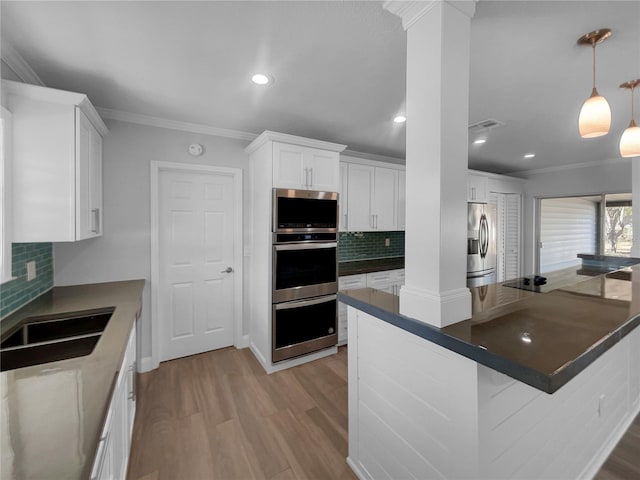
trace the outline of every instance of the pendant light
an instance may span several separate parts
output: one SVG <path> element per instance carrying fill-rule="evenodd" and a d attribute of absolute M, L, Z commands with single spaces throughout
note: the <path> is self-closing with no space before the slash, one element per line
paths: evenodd
<path fill-rule="evenodd" d="M 602 42 L 611 36 L 611 30 L 607 29 L 600 29 L 591 32 L 580 37 L 578 40 L 578 45 L 591 45 L 593 54 L 593 87 L 591 95 L 584 103 L 581 109 L 579 117 L 579 133 L 582 138 L 591 138 L 605 135 L 609 132 L 611 121 L 611 110 L 608 103 L 605 98 L 598 94 L 595 84 L 595 48 L 597 44 Z"/>
<path fill-rule="evenodd" d="M 634 118 L 634 88 L 640 85 L 640 79 L 637 79 L 621 84 L 620 88 L 631 89 L 631 120 L 627 129 L 623 133 L 621 137 L 619 147 L 621 157 L 633 157 L 640 156 L 640 127 L 636 126 Z"/>

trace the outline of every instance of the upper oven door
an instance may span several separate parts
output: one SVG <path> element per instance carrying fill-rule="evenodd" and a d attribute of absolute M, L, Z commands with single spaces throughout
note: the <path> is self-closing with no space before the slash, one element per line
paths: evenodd
<path fill-rule="evenodd" d="M 337 243 L 333 242 L 325 243 L 303 243 L 281 244 L 273 246 L 273 289 L 272 302 L 276 303 L 336 293 L 337 289 Z"/>
<path fill-rule="evenodd" d="M 336 232 L 338 220 L 338 193 L 288 189 L 273 189 L 273 232 L 306 232 L 313 231 Z"/>

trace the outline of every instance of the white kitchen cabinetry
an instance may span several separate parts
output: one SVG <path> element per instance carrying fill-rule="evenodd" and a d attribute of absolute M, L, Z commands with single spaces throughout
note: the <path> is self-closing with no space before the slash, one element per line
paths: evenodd
<path fill-rule="evenodd" d="M 366 274 L 356 274 L 347 276 L 339 277 L 339 290 L 342 291 L 352 289 L 366 288 Z M 338 302 L 338 345 L 345 344 L 347 341 L 347 305 L 341 302 Z"/>
<path fill-rule="evenodd" d="M 102 480 L 122 479 L 126 478 L 135 413 L 136 401 L 135 377 L 136 373 L 136 329 L 134 324 L 128 340 L 124 357 L 116 381 L 111 401 L 101 435 L 91 474 L 91 479 Z"/>
<path fill-rule="evenodd" d="M 351 275 L 339 277 L 339 291 L 369 287 L 384 291 L 395 295 L 399 295 L 400 287 L 404 285 L 405 269 L 392 270 L 375 272 L 364 274 Z M 345 344 L 347 340 L 348 329 L 347 324 L 347 305 L 340 302 L 338 304 L 338 345 Z"/>
<path fill-rule="evenodd" d="M 398 229 L 398 169 L 393 169 L 357 164 L 349 164 L 348 169 L 347 192 L 347 226 L 349 231 L 389 231 Z"/>
<path fill-rule="evenodd" d="M 338 227 L 339 231 L 347 231 L 347 193 L 348 171 L 348 164 L 341 162 L 339 166 L 339 175 L 340 173 L 339 184 L 340 188 L 339 189 L 339 223 Z"/>
<path fill-rule="evenodd" d="M 342 203 L 342 215 L 340 227 L 340 231 L 385 231 L 404 230 L 405 224 L 406 202 L 405 198 L 406 186 L 406 175 L 404 166 L 359 158 L 342 156 L 340 166 L 340 175 Z"/>
<path fill-rule="evenodd" d="M 483 203 L 487 203 L 488 199 L 488 179 L 486 176 L 473 173 L 469 172 L 468 177 L 467 201 L 470 202 Z"/>
<path fill-rule="evenodd" d="M 102 235 L 102 138 L 108 131 L 86 95 L 4 80 L 1 84 L 7 96 L 8 109 L 13 113 L 13 168 L 14 242 L 42 242 L 75 241 Z"/>
<path fill-rule="evenodd" d="M 339 152 L 277 142 L 273 143 L 273 186 L 279 188 L 287 188 L 336 192 L 339 188 Z"/>
<path fill-rule="evenodd" d="M 406 225 L 405 221 L 406 219 L 406 170 L 398 170 L 398 196 L 397 209 L 398 207 L 397 222 L 398 222 L 397 229 L 404 232 Z"/>
<path fill-rule="evenodd" d="M 248 302 L 251 306 L 249 331 L 250 335 L 249 348 L 268 374 L 334 353 L 335 347 L 294 358 L 273 363 L 272 283 L 273 279 L 272 216 L 273 188 L 307 188 L 305 182 L 311 182 L 315 190 L 339 192 L 339 155 L 347 146 L 312 139 L 269 131 L 265 131 L 246 147 L 245 151 L 249 157 L 250 175 L 250 200 L 249 209 L 252 213 L 250 230 L 252 233 L 248 247 L 251 252 L 249 268 L 252 272 L 251 287 L 248 292 Z M 305 168 L 314 170 L 305 178 Z"/>

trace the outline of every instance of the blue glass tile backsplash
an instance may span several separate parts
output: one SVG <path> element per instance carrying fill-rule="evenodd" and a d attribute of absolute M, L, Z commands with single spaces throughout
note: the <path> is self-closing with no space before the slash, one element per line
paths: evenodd
<path fill-rule="evenodd" d="M 340 262 L 402 256 L 404 256 L 404 251 L 405 231 L 388 231 L 386 232 L 339 232 L 339 247 L 338 254 Z M 389 246 L 385 246 L 385 239 L 389 239 Z"/>
<path fill-rule="evenodd" d="M 53 286 L 53 256 L 51 243 L 13 243 L 12 248 L 12 274 L 16 279 L 0 285 L 0 318 L 3 318 L 13 311 L 18 309 L 48 290 Z M 33 260 L 36 262 L 36 278 L 31 281 L 27 281 L 26 263 Z"/>

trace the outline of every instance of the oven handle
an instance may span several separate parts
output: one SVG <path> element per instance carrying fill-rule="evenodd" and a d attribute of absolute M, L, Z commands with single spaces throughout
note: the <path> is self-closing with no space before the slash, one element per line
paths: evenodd
<path fill-rule="evenodd" d="M 274 249 L 277 251 L 298 250 L 316 249 L 331 248 L 337 248 L 337 242 L 331 242 L 329 243 L 300 243 L 286 244 L 274 245 Z"/>
<path fill-rule="evenodd" d="M 275 310 L 280 310 L 303 307 L 313 305 L 329 302 L 337 299 L 337 295 L 334 294 L 312 299 L 296 301 L 284 302 L 285 303 L 274 304 Z"/>

